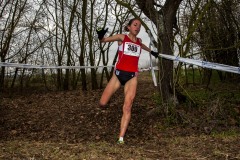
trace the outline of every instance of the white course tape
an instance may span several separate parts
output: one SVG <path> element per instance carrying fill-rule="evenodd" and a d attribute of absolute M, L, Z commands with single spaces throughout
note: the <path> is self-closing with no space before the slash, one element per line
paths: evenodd
<path fill-rule="evenodd" d="M 216 63 L 200 60 L 185 58 L 184 58 L 177 56 L 163 54 L 159 54 L 159 57 L 161 57 L 165 59 L 181 62 L 189 64 L 191 64 L 205 68 L 213 69 L 222 71 L 229 72 L 233 73 L 240 74 L 240 67 L 233 66 Z M 0 67 L 8 67 L 23 68 L 27 68 L 46 69 L 75 69 L 94 68 L 102 68 L 106 67 L 109 68 L 114 67 L 113 65 L 109 66 L 55 66 L 37 65 L 24 64 L 16 63 L 12 63 L 0 62 Z M 151 71 L 154 71 L 154 67 L 151 66 Z M 155 75 L 155 73 L 151 74 L 154 75 Z M 154 76 L 153 79 L 154 81 Z M 155 86 L 155 81 L 154 84 Z"/>
<path fill-rule="evenodd" d="M 213 69 L 227 72 L 235 73 L 240 74 L 240 67 L 233 66 L 227 65 L 216 63 L 200 60 L 185 58 L 180 57 L 176 56 L 169 55 L 163 54 L 159 54 L 160 57 L 171 60 L 191 64 L 205 68 Z"/>
<path fill-rule="evenodd" d="M 110 68 L 115 66 L 111 65 L 113 66 L 54 66 L 38 65 L 23 64 L 17 63 L 12 63 L 0 62 L 0 66 L 3 67 L 3 66 L 8 67 L 23 68 L 28 68 L 43 69 L 78 69 L 93 68 L 103 68 L 105 67 Z"/>
<path fill-rule="evenodd" d="M 152 77 L 153 82 L 155 87 L 157 86 L 157 82 L 154 70 L 152 63 L 152 58 L 151 54 L 149 54 L 150 56 L 150 66 Z M 151 47 L 155 47 L 153 42 L 154 40 L 152 35 L 151 34 L 150 30 L 147 30 L 147 32 L 150 38 L 149 48 L 151 49 Z"/>
<path fill-rule="evenodd" d="M 163 54 L 159 54 L 159 58 L 160 57 L 170 60 L 186 63 L 191 64 L 205 68 L 213 69 L 222 71 L 229 72 L 233 73 L 240 74 L 240 67 L 233 66 L 216 63 L 200 60 L 185 58 L 184 58 L 177 56 Z M 16 63 L 12 63 L 0 62 L 0 67 L 8 67 L 23 68 L 27 68 L 46 69 L 75 69 L 94 68 L 102 68 L 106 67 L 109 68 L 114 67 L 113 65 L 109 66 L 55 66 L 37 65 L 24 64 Z M 150 68 L 152 72 L 154 84 L 155 86 L 156 82 L 155 79 L 156 79 L 154 71 L 154 66 L 153 68 L 151 64 L 151 68 Z"/>
<path fill-rule="evenodd" d="M 205 61 L 192 59 L 186 58 L 184 58 L 177 56 L 163 54 L 159 54 L 159 58 L 160 57 L 171 60 L 191 64 L 205 68 L 213 69 L 228 72 L 240 74 L 240 67 L 232 66 L 216 63 Z M 155 41 L 153 36 L 150 30 L 147 30 L 147 32 L 149 36 L 151 45 L 155 46 L 154 45 L 153 42 Z"/>

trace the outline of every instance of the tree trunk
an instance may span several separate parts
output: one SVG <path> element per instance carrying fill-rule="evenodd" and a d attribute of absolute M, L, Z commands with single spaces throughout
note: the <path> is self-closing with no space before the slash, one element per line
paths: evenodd
<path fill-rule="evenodd" d="M 80 64 L 81 66 L 85 66 L 84 58 L 85 56 L 85 44 L 84 46 L 85 40 L 85 27 L 86 29 L 85 24 L 86 16 L 87 4 L 87 0 L 83 0 L 82 15 L 82 36 L 81 49 L 80 58 L 79 56 Z M 87 90 L 86 76 L 85 69 L 81 69 L 81 76 L 82 86 L 82 90 Z"/>
<path fill-rule="evenodd" d="M 149 19 L 157 26 L 158 32 L 158 37 L 161 42 L 161 53 L 171 55 L 173 55 L 173 49 L 172 51 L 174 38 L 173 28 L 176 23 L 176 13 L 182 0 L 167 0 L 160 10 L 156 10 L 155 6 L 156 6 L 155 2 L 152 0 L 148 1 L 144 1 L 138 0 L 136 2 L 140 8 Z M 162 101 L 165 103 L 172 103 L 173 98 L 175 98 L 174 93 L 175 93 L 174 89 L 173 80 L 173 62 L 169 60 L 163 59 L 161 59 L 160 64 L 160 70 L 159 74 L 160 74 L 159 78 L 160 84 L 160 92 L 162 96 Z"/>
<path fill-rule="evenodd" d="M 93 24 L 93 20 L 94 10 L 93 4 L 92 2 L 91 8 L 91 12 L 90 27 L 90 31 L 88 35 L 90 36 L 88 36 L 89 38 L 89 51 L 90 49 L 89 53 L 90 63 L 91 66 L 95 66 L 95 58 L 93 50 L 93 44 L 94 46 L 92 33 L 93 29 L 92 24 Z M 97 76 L 96 72 L 96 68 L 91 68 L 91 81 L 93 91 L 94 89 L 98 89 Z M 86 27 L 86 22 L 85 25 Z"/>
<path fill-rule="evenodd" d="M 17 78 L 18 68 L 16 68 L 15 71 L 13 79 L 11 85 L 12 90 L 15 84 L 16 78 Z"/>
<path fill-rule="evenodd" d="M 66 48 L 67 46 L 67 66 L 70 66 L 71 64 L 71 43 L 72 29 L 75 16 L 75 14 L 77 6 L 77 0 L 74 0 L 71 12 L 70 18 L 68 31 L 68 35 L 67 35 L 65 40 L 67 45 Z M 66 69 L 65 77 L 64 82 L 64 90 L 68 90 L 69 88 L 70 71 L 70 69 Z"/>
<path fill-rule="evenodd" d="M 1 67 L 0 78 L 0 91 L 4 89 L 4 85 L 5 73 L 5 67 Z"/>

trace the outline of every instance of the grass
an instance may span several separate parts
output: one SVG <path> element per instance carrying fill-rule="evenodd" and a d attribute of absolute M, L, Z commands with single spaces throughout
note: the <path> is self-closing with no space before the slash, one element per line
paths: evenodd
<path fill-rule="evenodd" d="M 210 134 L 215 137 L 221 138 L 225 139 L 223 138 L 230 139 L 231 139 L 232 136 L 233 138 L 236 137 L 240 136 L 240 133 L 238 132 L 234 129 L 230 129 L 225 131 L 219 132 L 214 132 L 214 131 Z"/>
<path fill-rule="evenodd" d="M 138 159 L 142 158 L 141 154 L 142 150 L 141 147 L 128 147 L 115 144 L 111 144 L 106 142 L 102 142 L 76 143 L 72 144 L 64 142 L 60 143 L 46 142 L 40 142 L 26 141 L 16 140 L 14 141 L 10 141 L 4 142 L 5 144 L 1 144 L 1 148 L 0 152 L 2 156 L 0 156 L 1 159 L 38 159 L 65 160 L 69 159 L 70 160 L 77 160 L 82 159 L 80 160 L 97 159 L 95 160 L 104 159 L 130 159 L 133 157 Z"/>
<path fill-rule="evenodd" d="M 23 159 L 33 159 L 31 160 L 40 159 L 63 160 L 90 160 L 109 160 L 113 159 L 140 160 L 163 159 L 178 159 L 182 160 L 191 159 L 218 159 L 216 158 L 225 159 L 228 155 L 228 158 L 235 159 L 240 159 L 240 154 L 235 147 L 239 146 L 239 135 L 231 136 L 227 135 L 223 137 L 221 136 L 215 136 L 211 137 L 204 135 L 199 136 L 188 136 L 184 137 L 178 136 L 166 138 L 162 138 L 154 142 L 146 142 L 145 144 L 127 145 L 122 146 L 122 145 L 111 144 L 107 142 L 100 142 L 76 143 L 72 144 L 64 142 L 55 143 L 51 142 L 45 142 L 23 141 L 19 140 L 11 141 L 5 141 L 4 144 L 0 143 L 1 148 L 0 151 L 0 158 L 5 160 L 12 159 L 18 160 Z M 235 143 L 237 146 L 230 145 Z"/>

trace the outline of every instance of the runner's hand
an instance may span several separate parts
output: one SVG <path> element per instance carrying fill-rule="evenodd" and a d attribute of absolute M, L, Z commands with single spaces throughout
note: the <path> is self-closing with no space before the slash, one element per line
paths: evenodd
<path fill-rule="evenodd" d="M 98 35 L 98 39 L 101 40 L 102 40 L 104 36 L 108 30 L 108 28 L 104 29 L 105 28 L 100 28 L 96 29 L 96 31 Z"/>
<path fill-rule="evenodd" d="M 159 53 L 157 52 L 151 51 L 150 53 L 156 58 L 158 58 Z"/>

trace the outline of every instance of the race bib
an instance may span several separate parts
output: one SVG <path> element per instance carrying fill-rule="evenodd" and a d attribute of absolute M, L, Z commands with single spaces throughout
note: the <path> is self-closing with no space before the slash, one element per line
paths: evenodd
<path fill-rule="evenodd" d="M 124 50 L 124 54 L 127 55 L 139 57 L 141 52 L 141 47 L 139 45 L 129 42 L 125 42 Z"/>

